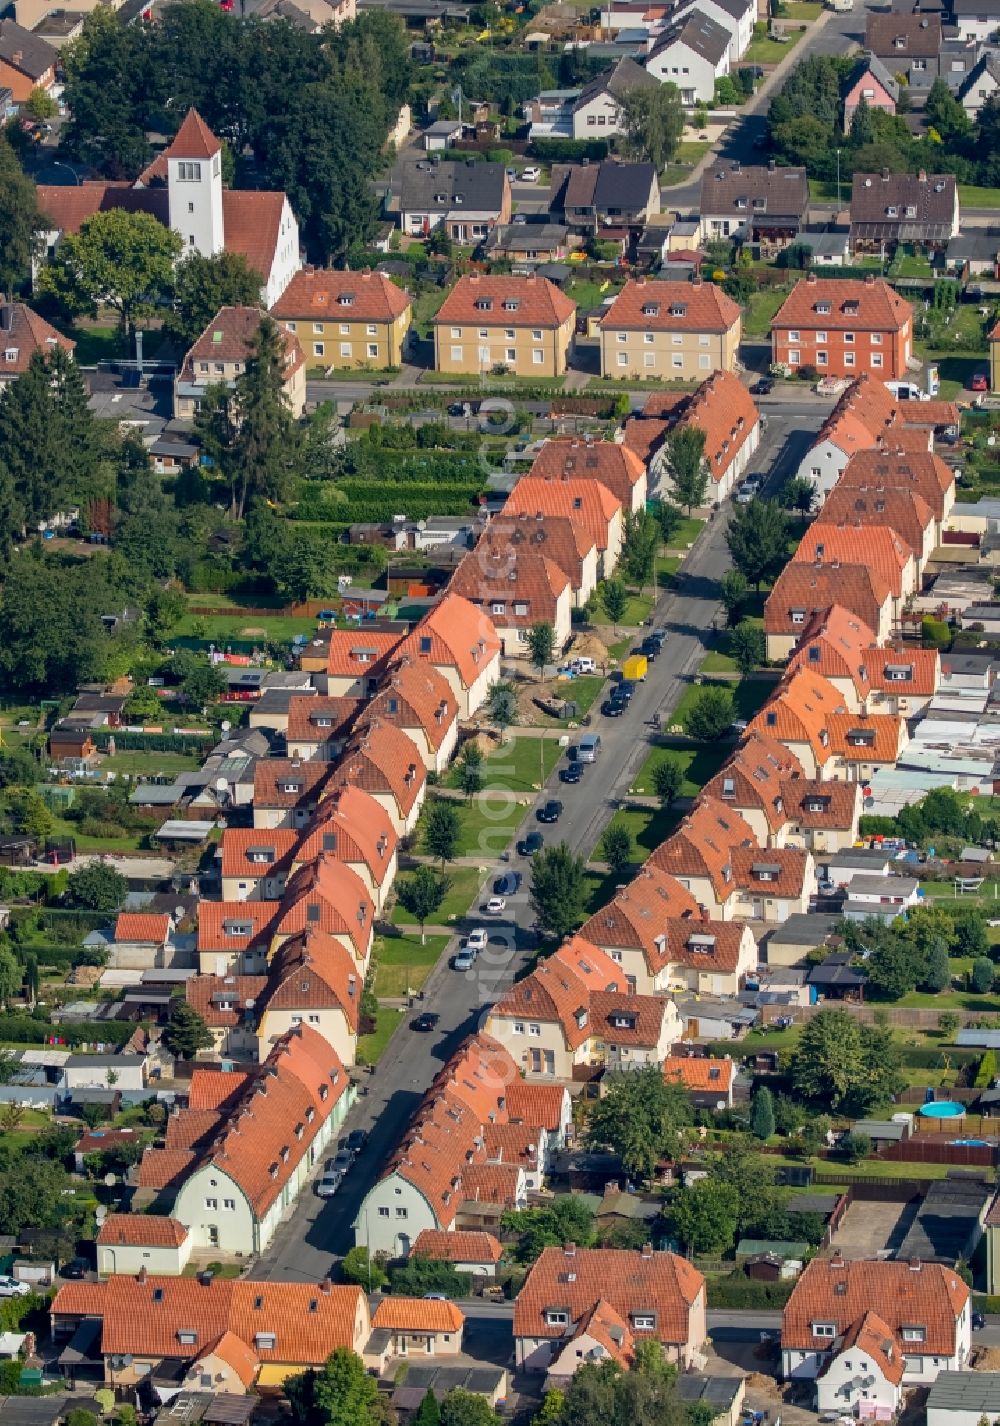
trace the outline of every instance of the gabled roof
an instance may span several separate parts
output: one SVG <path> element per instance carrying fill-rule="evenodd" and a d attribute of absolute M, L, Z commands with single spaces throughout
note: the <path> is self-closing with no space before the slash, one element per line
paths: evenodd
<path fill-rule="evenodd" d="M 276 319 L 310 321 L 327 319 L 342 322 L 376 322 L 391 323 L 410 308 L 412 299 L 383 273 L 376 271 L 357 271 L 323 268 L 302 270 L 297 273 L 271 309 L 271 313 Z"/>
<path fill-rule="evenodd" d="M 601 1299 L 582 1315 L 572 1335 L 573 1343 L 587 1337 L 601 1346 L 609 1359 L 628 1369 L 634 1360 L 635 1339 L 623 1317 L 607 1302 Z"/>
<path fill-rule="evenodd" d="M 783 776 L 801 774 L 800 761 L 777 740 L 758 730 L 746 736 L 731 758 L 704 787 L 704 793 L 730 806 L 746 809 L 756 809 L 763 813 L 770 829 L 775 832 L 788 821 L 782 806 L 780 784 Z"/>
<path fill-rule="evenodd" d="M 225 306 L 220 309 L 186 354 L 180 374 L 182 380 L 190 382 L 199 379 L 199 363 L 206 362 L 211 366 L 216 362 L 245 364 L 250 354 L 262 323 L 270 320 L 258 307 L 239 306 Z M 283 348 L 286 381 L 304 365 L 305 359 L 297 336 L 278 327 L 278 338 Z"/>
<path fill-rule="evenodd" d="M 559 1338 L 570 1335 L 566 1327 L 548 1322 L 549 1309 L 564 1309 L 573 1328 L 599 1301 L 605 1300 L 624 1321 L 631 1323 L 636 1314 L 655 1315 L 654 1339 L 667 1344 L 688 1344 L 690 1339 L 690 1309 L 704 1290 L 705 1279 L 689 1261 L 668 1252 L 576 1248 L 571 1245 L 545 1248 L 531 1269 L 514 1306 L 514 1337 Z"/>
<path fill-rule="evenodd" d="M 813 1324 L 833 1323 L 839 1337 L 867 1313 L 874 1312 L 896 1337 L 905 1326 L 922 1326 L 927 1331 L 920 1350 L 925 1354 L 952 1356 L 957 1349 L 956 1321 L 969 1300 L 969 1290 L 954 1268 L 905 1260 L 847 1261 L 836 1257 L 812 1260 L 803 1271 L 783 1312 L 782 1349 L 825 1350 L 832 1344 L 813 1335 Z"/>
<path fill-rule="evenodd" d="M 353 785 L 374 794 L 390 795 L 395 801 L 400 817 L 405 820 L 415 806 L 426 783 L 426 767 L 412 738 L 399 727 L 375 718 L 353 738 L 344 750 L 336 768 L 334 786 Z"/>
<path fill-rule="evenodd" d="M 360 700 L 331 696 L 318 696 L 314 694 L 304 694 L 290 698 L 288 705 L 288 720 L 286 732 L 286 743 L 322 743 L 344 736 L 362 706 Z"/>
<path fill-rule="evenodd" d="M 575 317 L 576 304 L 548 279 L 536 276 L 515 277 L 473 274 L 462 276 L 449 293 L 434 319 L 435 326 L 459 324 L 474 324 L 482 326 L 558 328 Z"/>
<path fill-rule="evenodd" d="M 516 514 L 505 509 L 502 514 L 491 519 L 489 529 L 496 538 L 502 538 L 514 545 L 525 543 L 542 552 L 568 576 L 574 589 L 580 589 L 583 578 L 583 561 L 597 548 L 594 534 L 578 521 L 565 516 L 523 511 Z"/>
<path fill-rule="evenodd" d="M 611 69 L 604 71 L 584 86 L 574 104 L 574 112 L 578 112 L 599 95 L 608 94 L 617 99 L 631 89 L 657 86 L 659 81 L 629 56 L 623 56 Z"/>
<path fill-rule="evenodd" d="M 903 1349 L 884 1320 L 874 1312 L 867 1312 L 848 1328 L 841 1344 L 841 1352 L 856 1349 L 875 1362 L 886 1379 L 897 1386 L 901 1383 L 905 1367 Z"/>
<path fill-rule="evenodd" d="M 522 1123 L 554 1133 L 562 1128 L 567 1089 L 561 1085 L 530 1083 L 517 1079 L 507 1085 L 506 1098 L 506 1109 L 511 1123 Z"/>
<path fill-rule="evenodd" d="M 256 1008 L 259 1020 L 269 1010 L 285 1010 L 297 1012 L 337 1009 L 342 1011 L 352 1033 L 357 1034 L 360 1021 L 360 1003 L 364 979 L 350 954 L 341 942 L 327 932 L 310 925 L 304 931 L 298 932 L 280 947 L 270 965 L 266 984 L 257 996 Z"/>
<path fill-rule="evenodd" d="M 161 914 L 121 912 L 116 919 L 114 938 L 116 943 L 130 942 L 162 946 L 170 935 L 173 925 L 172 917 L 167 913 Z"/>
<path fill-rule="evenodd" d="M 518 480 L 505 505 L 505 514 L 552 515 L 568 518 L 580 523 L 593 538 L 599 551 L 607 550 L 610 527 L 622 509 L 621 503 L 601 481 L 575 477 L 544 478 L 528 475 Z"/>
<path fill-rule="evenodd" d="M 786 743 L 803 743 L 809 745 L 818 765 L 823 767 L 831 755 L 829 734 L 826 726 L 827 718 L 834 712 L 845 711 L 842 696 L 830 682 L 805 666 L 787 675 L 773 696 L 750 723 L 748 731 L 761 731 Z"/>
<path fill-rule="evenodd" d="M 798 778 L 791 777 L 781 780 L 781 792 L 788 821 L 804 827 L 819 828 L 854 829 L 855 816 L 859 809 L 859 784 L 845 781 Z"/>
<path fill-rule="evenodd" d="M 715 67 L 729 49 L 730 35 L 725 28 L 700 11 L 694 10 L 672 24 L 668 24 L 660 34 L 647 59 L 647 64 L 659 55 L 678 44 L 683 45 Z"/>
<path fill-rule="evenodd" d="M 13 18 L 0 19 L 0 60 L 30 79 L 37 81 L 56 66 L 59 57 L 56 48 L 29 30 L 16 23 Z"/>
<path fill-rule="evenodd" d="M 888 234 L 892 229 L 918 227 L 932 238 L 950 237 L 954 226 L 956 202 L 956 179 L 952 174 L 928 174 L 922 169 L 919 174 L 854 172 L 850 212 L 852 229 L 861 224 L 864 236 L 876 236 L 884 230 Z"/>
<path fill-rule="evenodd" d="M 277 902 L 251 901 L 215 902 L 201 899 L 198 908 L 198 953 L 213 951 L 231 951 L 235 953 L 258 948 L 267 944 L 270 938 L 272 925 L 279 908 Z"/>
<path fill-rule="evenodd" d="M 869 74 L 894 103 L 898 101 L 900 89 L 899 83 L 886 66 L 877 56 L 867 53 L 860 57 L 843 86 L 843 93 L 847 95 Z"/>
<path fill-rule="evenodd" d="M 895 599 L 903 596 L 903 576 L 913 557 L 913 552 L 889 526 L 867 526 L 827 520 L 821 515 L 806 531 L 793 557 L 796 562 L 810 564 L 814 566 L 864 564 L 876 572 L 888 583 Z"/>
<path fill-rule="evenodd" d="M 421 1333 L 460 1333 L 464 1325 L 465 1316 L 454 1302 L 434 1298 L 406 1297 L 393 1295 L 380 1300 L 372 1319 L 373 1330 L 383 1329 Z"/>
<path fill-rule="evenodd" d="M 287 828 L 266 829 L 227 827 L 223 832 L 221 843 L 221 869 L 223 878 L 237 878 L 258 879 L 290 866 L 292 852 L 300 840 L 300 832 Z"/>
<path fill-rule="evenodd" d="M 309 805 L 318 801 L 323 785 L 329 781 L 333 770 L 332 765 L 313 760 L 270 758 L 258 760 L 254 770 L 254 807 L 284 809 Z"/>
<path fill-rule="evenodd" d="M 0 378 L 6 380 L 26 372 L 35 351 L 47 356 L 56 345 L 71 355 L 75 349 L 76 343 L 60 333 L 25 303 L 17 301 L 7 302 L 0 295 Z"/>
<path fill-rule="evenodd" d="M 286 935 L 314 928 L 335 936 L 344 936 L 350 941 L 357 959 L 365 960 L 370 945 L 374 914 L 374 903 L 363 881 L 347 863 L 321 852 L 316 859 L 298 869 L 287 882 L 279 913 L 273 927 L 275 935 Z"/>
<path fill-rule="evenodd" d="M 810 618 L 788 662 L 787 669 L 789 673 L 804 666 L 826 678 L 850 678 L 859 701 L 867 698 L 870 688 L 868 669 L 868 653 L 875 645 L 875 636 L 872 630 L 854 614 L 840 605 L 834 605 Z"/>
<path fill-rule="evenodd" d="M 293 862 L 303 864 L 311 861 L 321 853 L 335 857 L 348 863 L 364 863 L 376 885 L 383 886 L 391 869 L 398 839 L 387 811 L 372 795 L 360 787 L 347 783 L 323 798 L 304 832 L 293 855 Z"/>
<path fill-rule="evenodd" d="M 911 693 L 920 696 L 931 696 L 937 691 L 940 681 L 941 658 L 938 650 L 907 646 L 903 649 L 873 648 L 867 651 L 866 660 L 872 688 L 902 696 Z"/>
<path fill-rule="evenodd" d="M 465 690 L 471 689 L 485 669 L 500 655 L 500 642 L 492 621 L 477 607 L 459 595 L 449 592 L 427 612 L 416 628 L 399 647 L 399 653 L 420 662 L 426 661 L 438 667 L 454 667 Z"/>
<path fill-rule="evenodd" d="M 532 973 L 516 983 L 496 1004 L 491 1013 L 502 1018 L 525 1018 L 557 1024 L 561 1029 L 567 1046 L 577 1048 L 594 1034 L 590 1024 L 589 1010 L 592 991 L 624 987 L 624 978 L 620 967 L 604 952 L 577 935 L 546 960 L 540 962 Z"/>
<path fill-rule="evenodd" d="M 693 426 L 705 432 L 704 456 L 711 480 L 722 482 L 745 445 L 751 440 L 759 425 L 759 414 L 746 386 L 731 372 L 719 370 L 701 384 L 693 394 L 679 421 L 678 426 Z"/>
<path fill-rule="evenodd" d="M 536 546 L 522 540 L 511 541 L 508 531 L 489 528 L 484 532 L 475 549 L 468 552 L 452 576 L 449 589 L 485 611 L 503 627 L 521 625 L 527 629 L 540 622 L 555 624 L 559 599 L 570 587 L 570 577 Z M 497 612 L 493 612 L 494 603 L 499 605 Z"/>
<path fill-rule="evenodd" d="M 158 1248 L 180 1248 L 187 1239 L 190 1230 L 176 1219 L 168 1216 L 147 1214 L 115 1213 L 108 1215 L 100 1225 L 96 1240 L 99 1246 L 124 1246 Z"/>
<path fill-rule="evenodd" d="M 574 478 L 596 479 L 606 486 L 625 508 L 630 508 L 634 487 L 645 477 L 645 470 L 637 455 L 616 442 L 568 437 L 557 437 L 544 441 L 528 473 L 539 478 L 560 478 L 564 475 Z"/>
<path fill-rule="evenodd" d="M 840 476 L 838 484 L 841 490 L 868 490 L 880 487 L 909 490 L 921 496 L 930 506 L 937 521 L 944 517 L 945 495 L 955 487 L 954 474 L 941 458 L 927 451 L 904 451 L 889 448 L 859 452 L 851 458 Z"/>
<path fill-rule="evenodd" d="M 447 1231 L 424 1229 L 418 1235 L 411 1248 L 412 1255 L 439 1261 L 485 1263 L 498 1263 L 503 1253 L 502 1244 L 489 1232 L 465 1231 Z"/>
<path fill-rule="evenodd" d="M 716 1092 L 726 1096 L 731 1089 L 735 1073 L 735 1062 L 729 1058 L 722 1059 L 698 1056 L 668 1056 L 663 1062 L 664 1077 L 669 1081 L 676 1080 L 693 1092 Z"/>
<path fill-rule="evenodd" d="M 732 975 L 738 968 L 747 928 L 746 922 L 738 920 L 719 921 L 702 918 L 695 920 L 673 918 L 665 922 L 661 928 L 659 960 L 661 966 L 677 966 L 698 971 L 718 971 Z"/>
<path fill-rule="evenodd" d="M 740 319 L 740 308 L 722 289 L 713 283 L 702 282 L 650 281 L 640 278 L 627 282 L 601 320 L 601 328 L 612 331 L 623 330 L 723 333 L 730 331 Z"/>
<path fill-rule="evenodd" d="M 590 996 L 590 1032 L 610 1044 L 656 1050 L 660 1043 L 665 1017 L 673 1010 L 672 1004 L 668 999 L 655 995 L 638 994 L 630 991 L 595 991 Z"/>
<path fill-rule="evenodd" d="M 880 626 L 884 609 L 892 598 L 892 588 L 884 577 L 866 564 L 821 565 L 792 561 L 782 571 L 767 598 L 764 611 L 764 629 L 769 634 L 799 634 L 808 618 L 838 602 L 874 629 Z"/>
<path fill-rule="evenodd" d="M 806 171 L 804 167 L 748 166 L 737 163 L 720 161 L 707 168 L 702 175 L 700 212 L 703 216 L 725 214 L 765 221 L 781 217 L 804 218 L 809 206 L 809 193 Z"/>
<path fill-rule="evenodd" d="M 580 929 L 579 935 L 593 944 L 615 950 L 641 949 L 651 970 L 658 969 L 660 962 L 660 937 L 665 919 L 670 917 L 697 916 L 698 907 L 694 897 L 672 876 L 648 862 L 627 886 L 618 891 L 609 903 L 591 916 Z"/>
<path fill-rule="evenodd" d="M 402 641 L 402 635 L 396 632 L 360 628 L 356 629 L 334 629 L 330 635 L 327 654 L 327 674 L 334 677 L 376 677 L 385 669 L 388 659 Z"/>
<path fill-rule="evenodd" d="M 246 1014 L 256 1006 L 267 984 L 267 976 L 213 975 L 194 975 L 185 982 L 185 996 L 188 1002 L 202 1017 L 210 1028 L 233 1028 L 240 1024 Z"/>
<path fill-rule="evenodd" d="M 798 281 L 773 320 L 771 330 L 785 332 L 791 329 L 843 329 L 893 333 L 912 321 L 913 309 L 883 278 L 855 279 L 828 279 L 811 276 Z"/>
<path fill-rule="evenodd" d="M 914 58 L 937 58 L 942 42 L 942 23 L 939 15 L 920 12 L 891 11 L 887 13 L 868 12 L 866 18 L 865 49 L 890 63 L 903 64 Z"/>
<path fill-rule="evenodd" d="M 733 891 L 732 870 L 732 850 L 742 844 L 756 846 L 756 840 L 749 825 L 735 810 L 716 798 L 703 795 L 677 829 L 651 856 L 649 862 L 676 877 L 708 877 L 719 901 L 726 901 Z"/>
<path fill-rule="evenodd" d="M 880 763 L 893 766 L 898 756 L 903 719 L 886 713 L 859 715 L 844 712 L 830 715 L 827 720 L 831 749 L 847 762 L 857 762 L 865 764 Z"/>
<path fill-rule="evenodd" d="M 498 213 L 503 205 L 507 185 L 503 163 L 468 160 L 441 160 L 419 157 L 412 160 L 406 159 L 401 166 L 399 207 L 402 212 L 448 212 L 459 205 L 470 213 Z"/>
<path fill-rule="evenodd" d="M 425 661 L 417 662 L 410 656 L 405 655 L 391 665 L 387 678 L 376 695 L 369 701 L 357 724 L 359 732 L 377 719 L 404 729 L 421 729 L 431 748 L 438 751 L 451 731 L 458 716 L 458 703 L 447 680 L 432 664 Z"/>
<path fill-rule="evenodd" d="M 734 881 L 744 891 L 759 891 L 762 895 L 786 898 L 799 898 L 803 893 L 810 853 L 795 847 L 770 847 L 765 850 L 737 846 L 733 852 L 732 860 Z"/>
<path fill-rule="evenodd" d="M 856 523 L 866 528 L 884 526 L 892 529 L 910 548 L 918 559 L 923 559 L 927 531 L 933 527 L 935 519 L 934 510 L 922 494 L 916 490 L 874 483 L 856 486 L 839 482 L 823 504 L 824 519 Z"/>

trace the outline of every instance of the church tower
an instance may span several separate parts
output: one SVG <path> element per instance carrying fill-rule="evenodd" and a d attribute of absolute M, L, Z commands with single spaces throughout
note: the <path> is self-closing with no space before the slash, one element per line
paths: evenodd
<path fill-rule="evenodd" d="M 224 242 L 223 193 L 221 167 L 221 144 L 193 107 L 187 114 L 176 136 L 166 152 L 169 213 L 169 225 L 182 236 L 184 254 L 196 252 L 207 257 L 222 251 Z"/>

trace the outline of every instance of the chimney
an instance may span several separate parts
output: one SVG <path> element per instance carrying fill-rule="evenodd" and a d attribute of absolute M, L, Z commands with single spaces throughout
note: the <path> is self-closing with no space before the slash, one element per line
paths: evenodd
<path fill-rule="evenodd" d="M 332 1292 L 332 1282 L 330 1278 L 326 1277 L 320 1282 L 319 1287 L 321 1293 L 329 1296 Z"/>
<path fill-rule="evenodd" d="M 564 1255 L 571 1258 L 575 1257 L 576 1247 L 575 1242 L 567 1242 L 564 1246 Z"/>
<path fill-rule="evenodd" d="M 141 1284 L 145 1284 L 148 1275 L 145 1266 L 141 1266 L 136 1276 L 136 1281 Z"/>
<path fill-rule="evenodd" d="M 874 287 L 875 283 L 875 275 L 872 273 L 868 273 L 865 278 L 865 283 L 866 287 Z"/>
<path fill-rule="evenodd" d="M 810 270 L 806 276 L 806 282 L 811 285 L 815 285 L 817 280 L 814 270 Z"/>
<path fill-rule="evenodd" d="M 927 175 L 926 170 L 920 169 L 918 173 L 918 181 L 923 184 L 927 182 Z"/>
<path fill-rule="evenodd" d="M 844 1260 L 842 1250 L 836 1249 L 831 1257 L 829 1265 L 831 1269 L 839 1269 L 844 1267 Z"/>
<path fill-rule="evenodd" d="M 881 172 L 881 177 L 883 184 L 889 181 L 890 174 L 888 168 L 883 168 Z"/>
<path fill-rule="evenodd" d="M 710 924 L 711 918 L 708 908 L 703 904 L 699 904 L 700 919 L 703 924 Z"/>
<path fill-rule="evenodd" d="M 916 1257 L 910 1257 L 908 1264 L 909 1270 L 912 1272 L 921 1272 L 921 1260 Z"/>
<path fill-rule="evenodd" d="M 641 1253 L 642 1258 L 648 1260 L 652 1258 L 653 1254 L 653 1248 L 651 1243 L 647 1242 L 642 1246 Z"/>
<path fill-rule="evenodd" d="M 211 1287 L 215 1275 L 210 1271 L 203 1271 L 198 1274 L 198 1282 L 204 1287 Z"/>
<path fill-rule="evenodd" d="M 776 162 L 774 158 L 770 158 L 768 162 L 768 171 L 772 173 L 776 172 Z"/>

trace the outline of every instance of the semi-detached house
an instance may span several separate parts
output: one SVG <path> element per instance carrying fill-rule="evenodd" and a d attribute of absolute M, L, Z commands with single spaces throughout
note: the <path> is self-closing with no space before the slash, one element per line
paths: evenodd
<path fill-rule="evenodd" d="M 863 280 L 818 278 L 812 273 L 798 281 L 772 322 L 772 360 L 796 373 L 803 367 L 812 367 L 821 375 L 851 377 L 867 371 L 883 381 L 905 379 L 912 354 L 913 308 L 884 279 L 871 276 Z"/>
<path fill-rule="evenodd" d="M 568 577 L 570 584 L 570 601 L 573 608 L 582 608 L 597 585 L 599 564 L 597 540 L 591 530 L 568 516 L 522 511 L 515 514 L 505 507 L 503 513 L 492 520 L 489 529 L 497 539 L 504 539 L 513 544 L 527 543 L 557 565 Z"/>
<path fill-rule="evenodd" d="M 290 758 L 323 762 L 332 762 L 338 757 L 350 734 L 351 728 L 360 706 L 359 700 L 320 696 L 311 693 L 289 698 L 285 736 L 286 749 Z"/>
<path fill-rule="evenodd" d="M 893 621 L 898 622 L 906 599 L 917 590 L 917 570 L 912 550 L 889 526 L 865 527 L 832 521 L 821 515 L 807 530 L 793 557 L 794 562 L 815 565 L 839 565 L 866 564 L 884 578 L 891 588 L 893 602 Z"/>
<path fill-rule="evenodd" d="M 572 591 L 569 577 L 554 561 L 516 529 L 510 533 L 490 526 L 452 575 L 449 588 L 489 614 L 500 639 L 503 653 L 508 657 L 527 656 L 530 630 L 539 623 L 549 624 L 553 632 L 553 652 L 557 657 L 571 636 Z"/>
<path fill-rule="evenodd" d="M 916 174 L 893 173 L 884 168 L 881 173 L 855 172 L 853 176 L 850 215 L 850 245 L 854 254 L 892 251 L 900 242 L 941 249 L 959 232 L 960 208 L 956 178 L 950 174 L 929 174 L 923 168 Z"/>
<path fill-rule="evenodd" d="M 753 38 L 753 27 L 757 17 L 756 0 L 683 0 L 674 12 L 677 17 L 700 12 L 729 32 L 729 50 L 728 55 L 730 66 L 734 69 L 743 57 Z"/>
<path fill-rule="evenodd" d="M 932 507 L 918 489 L 887 486 L 866 473 L 858 485 L 838 482 L 823 508 L 824 518 L 829 521 L 849 523 L 864 529 L 884 527 L 892 529 L 913 552 L 918 571 L 922 573 L 936 546 L 938 525 Z"/>
<path fill-rule="evenodd" d="M 567 518 L 581 525 L 594 540 L 598 554 L 598 578 L 606 578 L 615 570 L 620 556 L 624 533 L 622 504 L 601 481 L 563 474 L 559 477 L 542 478 L 529 475 L 518 480 L 504 507 L 504 516 L 551 517 Z"/>
<path fill-rule="evenodd" d="M 939 543 L 944 523 L 950 513 L 955 501 L 955 477 L 948 465 L 938 456 L 926 450 L 916 451 L 893 448 L 886 442 L 882 448 L 860 452 L 851 458 L 840 477 L 837 491 L 870 491 L 881 488 L 912 492 L 922 497 L 931 508 L 936 522 L 935 537 Z"/>
<path fill-rule="evenodd" d="M 772 697 L 750 723 L 748 732 L 760 731 L 786 745 L 797 757 L 807 777 L 825 780 L 833 775 L 829 766 L 832 756 L 827 721 L 829 716 L 844 707 L 840 693 L 831 683 L 808 667 L 799 667 L 785 677 Z"/>
<path fill-rule="evenodd" d="M 810 619 L 817 613 L 839 603 L 872 629 L 878 642 L 886 642 L 892 630 L 894 607 L 892 588 L 884 575 L 864 564 L 846 564 L 791 561 L 782 571 L 767 598 L 764 613 L 764 626 L 769 661 L 787 659 Z"/>
<path fill-rule="evenodd" d="M 442 673 L 427 662 L 418 662 L 405 654 L 393 663 L 379 691 L 367 704 L 356 725 L 359 732 L 375 721 L 391 724 L 404 732 L 418 748 L 428 772 L 442 773 L 449 764 L 456 745 L 458 730 L 458 702 L 450 685 Z"/>
<path fill-rule="evenodd" d="M 647 473 L 642 461 L 630 450 L 617 442 L 567 437 L 558 437 L 544 442 L 532 464 L 529 475 L 545 479 L 553 479 L 562 477 L 594 479 L 605 485 L 619 501 L 625 511 L 635 513 L 645 509 L 647 490 Z"/>
<path fill-rule="evenodd" d="M 396 836 L 401 838 L 411 833 L 417 822 L 426 792 L 427 773 L 423 759 L 414 741 L 401 729 L 375 718 L 350 741 L 335 769 L 330 787 L 355 786 L 368 793 L 380 804 L 388 815 Z"/>
<path fill-rule="evenodd" d="M 702 796 L 672 835 L 658 847 L 649 860 L 651 865 L 675 877 L 706 911 L 710 919 L 732 920 L 736 888 L 733 875 L 732 854 L 737 846 L 756 848 L 756 841 L 751 828 L 738 812 L 714 798 Z"/>
<path fill-rule="evenodd" d="M 322 800 L 313 819 L 303 831 L 291 859 L 292 870 L 309 863 L 322 853 L 345 862 L 357 874 L 368 890 L 378 910 L 382 909 L 396 872 L 398 839 L 387 810 L 369 793 L 351 783 L 337 788 Z"/>
<path fill-rule="evenodd" d="M 704 793 L 735 808 L 749 825 L 761 847 L 784 845 L 785 818 L 781 793 L 781 780 L 787 776 L 802 776 L 802 767 L 795 755 L 777 740 L 758 731 L 744 737 L 732 756 L 705 786 Z"/>
<path fill-rule="evenodd" d="M 491 687 L 499 678 L 500 642 L 493 624 L 487 614 L 459 595 L 448 592 L 424 617 L 418 626 L 398 647 L 398 655 L 413 660 L 418 666 L 425 663 L 438 671 L 449 684 L 456 699 L 460 719 L 472 716 L 485 702 Z"/>
<path fill-rule="evenodd" d="M 730 73 L 731 31 L 696 8 L 681 16 L 661 31 L 646 61 L 646 68 L 662 82 L 672 82 L 679 88 L 682 103 L 689 107 L 701 102 L 710 104 L 714 99 L 716 81 Z"/>
<path fill-rule="evenodd" d="M 746 166 L 738 162 L 719 162 L 707 168 L 702 177 L 700 204 L 700 234 L 702 242 L 723 237 L 762 243 L 766 249 L 774 251 L 789 246 L 806 226 L 809 212 L 809 193 L 806 172 L 802 167 Z"/>
<path fill-rule="evenodd" d="M 627 379 L 652 376 L 661 379 L 703 380 L 716 371 L 733 371 L 741 335 L 741 315 L 739 307 L 717 285 L 697 281 L 690 283 L 639 279 L 626 283 L 600 322 L 601 370 L 604 378 Z"/>

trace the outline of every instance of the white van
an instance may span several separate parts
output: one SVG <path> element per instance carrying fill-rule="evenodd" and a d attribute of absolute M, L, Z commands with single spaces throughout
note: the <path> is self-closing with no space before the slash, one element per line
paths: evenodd
<path fill-rule="evenodd" d="M 600 751 L 601 739 L 599 734 L 585 734 L 580 740 L 577 751 L 577 759 L 582 762 L 587 763 L 595 762 Z"/>

